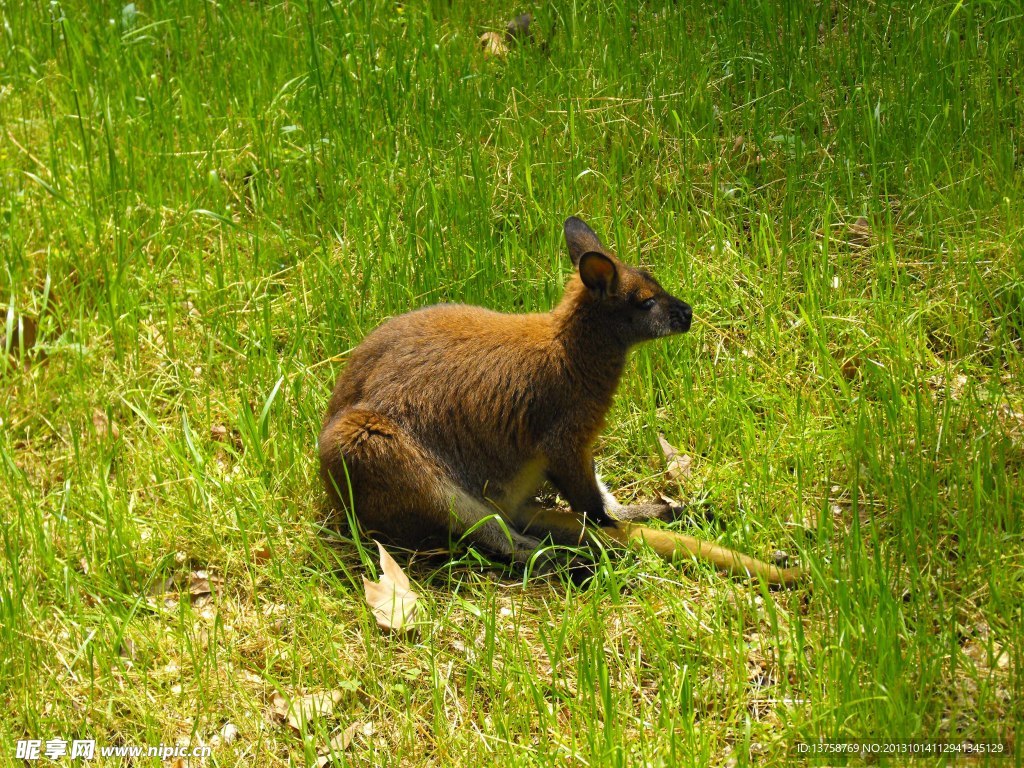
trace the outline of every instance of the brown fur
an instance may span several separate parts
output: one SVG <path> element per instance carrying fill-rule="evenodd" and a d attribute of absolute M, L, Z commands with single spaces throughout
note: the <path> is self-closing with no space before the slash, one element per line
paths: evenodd
<path fill-rule="evenodd" d="M 592 446 L 605 421 L 631 345 L 689 329 L 691 308 L 665 292 L 652 277 L 619 261 L 579 219 L 569 219 L 565 226 L 568 247 L 576 270 L 559 305 L 549 313 L 510 315 L 470 306 L 442 305 L 411 312 L 388 321 L 371 333 L 353 352 L 334 390 L 319 441 L 322 477 L 336 505 L 351 507 L 363 528 L 411 549 L 447 544 L 460 536 L 490 552 L 522 563 L 531 560 L 546 538 L 562 544 L 587 542 L 589 522 L 597 523 L 611 540 L 621 544 L 643 540 L 668 559 L 682 553 L 707 558 L 726 570 L 760 575 L 773 582 L 788 583 L 798 575 L 694 539 L 621 521 L 659 514 L 664 509 L 653 505 L 609 510 L 593 469 Z M 537 509 L 532 500 L 544 480 L 551 481 L 576 514 Z"/>

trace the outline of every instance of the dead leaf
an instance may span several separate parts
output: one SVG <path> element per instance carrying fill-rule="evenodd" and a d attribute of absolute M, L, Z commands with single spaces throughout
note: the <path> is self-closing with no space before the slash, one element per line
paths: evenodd
<path fill-rule="evenodd" d="M 486 55 L 498 58 L 504 58 L 508 52 L 508 48 L 501 35 L 493 31 L 481 34 L 479 38 L 480 43 Z"/>
<path fill-rule="evenodd" d="M 873 233 L 868 219 L 863 216 L 859 216 L 853 223 L 849 225 L 847 232 L 847 242 L 852 246 L 856 248 L 865 248 L 871 245 L 873 238 Z"/>
<path fill-rule="evenodd" d="M 937 393 L 943 396 L 947 395 L 955 401 L 959 401 L 968 385 L 969 381 L 968 377 L 962 374 L 952 375 L 942 374 L 937 374 L 929 378 L 928 382 Z"/>
<path fill-rule="evenodd" d="M 136 657 L 136 652 L 135 645 L 132 639 L 126 637 L 123 638 L 119 648 L 119 655 L 133 662 Z"/>
<path fill-rule="evenodd" d="M 860 370 L 860 360 L 854 357 L 851 357 L 842 362 L 840 369 L 841 373 L 848 381 L 856 378 Z"/>
<path fill-rule="evenodd" d="M 219 733 L 222 743 L 226 745 L 229 745 L 236 741 L 239 735 L 238 727 L 228 721 L 223 727 Z"/>
<path fill-rule="evenodd" d="M 271 712 L 275 719 L 283 722 L 287 717 L 289 709 L 289 703 L 287 698 L 280 693 L 275 691 L 271 697 L 270 704 L 271 708 Z"/>
<path fill-rule="evenodd" d="M 358 721 L 353 723 L 341 733 L 334 736 L 331 740 L 330 745 L 332 749 L 339 751 L 347 749 L 361 724 Z"/>
<path fill-rule="evenodd" d="M 176 595 L 182 591 L 187 591 L 191 604 L 198 608 L 205 606 L 212 601 L 212 597 L 219 591 L 224 582 L 223 578 L 211 575 L 205 570 L 197 570 L 189 573 L 186 587 L 184 574 L 173 575 L 160 580 L 152 585 L 148 593 L 149 597 L 147 601 L 151 607 L 158 608 L 160 603 L 156 598 L 164 597 L 164 608 L 172 609 L 177 607 Z M 212 606 L 209 607 L 207 618 L 215 614 Z"/>
<path fill-rule="evenodd" d="M 284 701 L 285 709 L 283 717 L 295 731 L 301 732 L 304 725 L 309 724 L 318 719 L 331 715 L 334 710 L 334 706 L 342 700 L 343 694 L 340 690 L 325 692 L 319 692 L 292 699 L 289 703 L 285 697 L 276 692 L 272 700 L 272 706 L 274 713 L 280 716 L 281 706 Z"/>
<path fill-rule="evenodd" d="M 376 731 L 373 723 L 356 721 L 349 725 L 345 730 L 335 734 L 327 745 L 318 750 L 319 757 L 315 765 L 319 768 L 324 768 L 339 758 L 341 753 L 348 749 L 357 733 L 361 734 L 365 739 L 373 736 Z"/>
<path fill-rule="evenodd" d="M 269 545 L 264 544 L 263 546 L 253 551 L 252 556 L 255 563 L 265 563 L 271 559 L 272 555 Z"/>
<path fill-rule="evenodd" d="M 411 590 L 408 578 L 382 545 L 378 542 L 381 567 L 381 576 L 379 582 L 372 582 L 364 576 L 363 580 L 366 600 L 372 610 L 378 625 L 383 629 L 397 631 L 407 631 L 412 627 L 416 611 L 418 595 Z"/>
<path fill-rule="evenodd" d="M 105 412 L 97 408 L 93 410 L 92 422 L 97 434 L 101 438 L 111 438 L 116 441 L 120 437 L 119 429 L 115 423 L 111 421 Z"/>
<path fill-rule="evenodd" d="M 218 587 L 223 584 L 223 579 L 216 576 L 212 576 L 205 570 L 198 570 L 191 573 L 189 577 L 189 582 L 188 591 L 194 603 L 201 599 L 216 593 Z"/>
<path fill-rule="evenodd" d="M 664 493 L 660 493 L 658 496 L 658 499 L 669 507 L 674 508 L 682 506 L 680 502 Z"/>
<path fill-rule="evenodd" d="M 970 639 L 963 646 L 963 653 L 974 661 L 975 666 L 984 671 L 999 669 L 1005 669 L 1009 668 L 1010 658 L 1009 653 L 1003 649 L 1002 645 L 996 641 L 991 641 L 991 649 L 987 641 L 976 639 Z"/>
<path fill-rule="evenodd" d="M 240 431 L 222 424 L 216 424 L 211 426 L 210 431 L 210 439 L 216 443 L 221 443 L 232 448 L 237 452 L 242 452 L 244 445 Z"/>
<path fill-rule="evenodd" d="M 315 765 L 321 768 L 330 764 L 343 752 L 348 749 L 355 735 L 361 728 L 362 724 L 357 721 L 349 725 L 345 730 L 335 734 L 330 740 L 328 744 L 318 750 L 319 757 Z"/>
<path fill-rule="evenodd" d="M 665 458 L 666 464 L 666 473 L 669 479 L 676 483 L 682 483 L 689 478 L 692 472 L 692 458 L 688 455 L 682 454 L 666 440 L 663 436 L 659 434 L 658 438 L 660 446 Z"/>
<path fill-rule="evenodd" d="M 1003 649 L 999 643 L 993 643 L 993 655 L 995 667 L 1001 669 L 1008 669 L 1011 661 L 1009 652 Z"/>

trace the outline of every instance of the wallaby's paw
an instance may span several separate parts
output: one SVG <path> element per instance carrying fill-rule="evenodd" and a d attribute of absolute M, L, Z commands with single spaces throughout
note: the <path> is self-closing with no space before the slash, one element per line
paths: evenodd
<path fill-rule="evenodd" d="M 564 547 L 555 546 L 543 548 L 530 558 L 525 567 L 529 577 L 544 577 L 553 575 L 559 578 L 570 581 L 577 586 L 581 586 L 591 580 L 595 574 L 597 566 L 593 559 L 584 554 L 574 554 L 571 550 Z"/>
<path fill-rule="evenodd" d="M 615 511 L 614 518 L 622 522 L 638 522 L 656 520 L 670 522 L 679 518 L 685 511 L 683 507 L 673 506 L 663 502 L 651 502 L 648 503 L 629 505 Z"/>
<path fill-rule="evenodd" d="M 565 567 L 564 572 L 565 576 L 577 587 L 584 587 L 593 579 L 597 572 L 597 563 L 590 559 L 578 556 L 572 558 Z"/>
<path fill-rule="evenodd" d="M 690 513 L 690 509 L 686 505 L 678 504 L 667 504 L 666 506 L 667 510 L 664 517 L 659 518 L 667 522 L 674 522 L 683 519 Z"/>
<path fill-rule="evenodd" d="M 524 560 L 525 568 L 529 576 L 544 576 L 558 571 L 564 567 L 567 561 L 565 551 L 554 547 L 545 547 L 538 541 L 536 549 Z"/>

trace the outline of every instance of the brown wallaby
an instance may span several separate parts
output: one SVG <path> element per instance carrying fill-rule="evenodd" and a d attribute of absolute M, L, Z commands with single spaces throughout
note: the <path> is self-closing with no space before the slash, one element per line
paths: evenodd
<path fill-rule="evenodd" d="M 560 302 L 550 313 L 510 315 L 464 305 L 439 305 L 407 313 L 383 323 L 355 348 L 335 387 L 319 439 L 322 477 L 335 504 L 350 508 L 364 529 L 410 549 L 448 545 L 453 537 L 462 538 L 488 552 L 524 564 L 537 556 L 545 541 L 568 545 L 588 543 L 595 528 L 617 544 L 644 541 L 663 557 L 698 556 L 732 573 L 760 576 L 772 583 L 790 584 L 799 578 L 799 569 L 782 569 L 691 537 L 638 525 L 632 521 L 666 515 L 669 507 L 659 504 L 620 506 L 595 475 L 592 447 L 612 402 L 630 348 L 640 342 L 686 332 L 691 325 L 692 307 L 667 293 L 650 274 L 622 263 L 580 219 L 568 218 L 563 228 L 575 271 Z M 539 508 L 534 495 L 547 479 L 570 505 L 572 512 Z"/>

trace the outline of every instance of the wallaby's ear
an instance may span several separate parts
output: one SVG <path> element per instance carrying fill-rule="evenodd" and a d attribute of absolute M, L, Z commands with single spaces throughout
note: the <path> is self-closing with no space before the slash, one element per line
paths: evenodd
<path fill-rule="evenodd" d="M 615 264 L 608 256 L 596 251 L 588 251 L 580 257 L 578 266 L 581 279 L 587 288 L 602 298 L 614 291 L 617 281 L 617 270 Z"/>
<path fill-rule="evenodd" d="M 585 253 L 602 250 L 602 246 L 598 237 L 583 221 L 575 217 L 570 217 L 564 223 L 563 227 L 567 245 L 573 265 L 577 266 L 581 258 Z"/>

